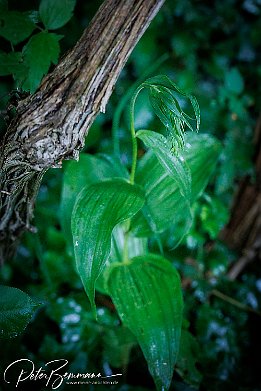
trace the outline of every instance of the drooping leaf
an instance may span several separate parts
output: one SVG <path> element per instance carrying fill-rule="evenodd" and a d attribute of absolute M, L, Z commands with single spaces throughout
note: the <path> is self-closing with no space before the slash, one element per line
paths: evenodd
<path fill-rule="evenodd" d="M 76 0 L 41 0 L 39 11 L 40 17 L 42 21 L 46 28 L 51 30 L 59 28 L 66 24 L 71 18 L 73 14 L 73 11 L 75 6 Z"/>
<path fill-rule="evenodd" d="M 163 123 L 173 137 L 174 141 L 177 140 L 177 147 L 184 147 L 184 139 L 182 134 L 185 125 L 192 131 L 194 127 L 191 122 L 196 121 L 196 128 L 198 131 L 200 124 L 200 111 L 198 103 L 194 96 L 186 93 L 182 90 L 170 79 L 165 75 L 159 75 L 146 80 L 143 84 L 150 88 L 150 96 L 151 102 L 156 114 Z M 194 118 L 184 112 L 178 100 L 178 96 L 190 100 L 194 113 Z"/>
<path fill-rule="evenodd" d="M 200 112 L 198 103 L 195 97 L 182 91 L 180 88 L 165 75 L 160 75 L 148 79 L 137 88 L 133 95 L 133 101 L 135 102 L 137 96 L 142 89 L 147 88 L 149 89 L 149 93 L 150 101 L 155 112 L 155 113 L 167 129 L 168 133 L 167 138 L 171 141 L 173 150 L 177 152 L 184 149 L 184 140 L 185 126 L 192 130 L 196 128 L 198 131 L 200 123 Z M 194 112 L 194 117 L 192 117 L 186 113 L 181 107 L 185 99 L 189 100 Z M 196 122 L 196 127 L 192 125 L 193 121 Z M 181 98 L 180 103 L 179 98 Z"/>
<path fill-rule="evenodd" d="M 118 312 L 123 322 L 132 332 L 137 338 L 148 364 L 150 372 L 153 377 L 157 390 L 167 390 L 170 385 L 175 364 L 179 348 L 182 318 L 183 304 L 180 279 L 177 272 L 167 260 L 160 256 L 152 254 L 133 258 L 130 262 L 124 263 L 113 264 L 109 270 L 108 283 L 108 289 Z"/>
<path fill-rule="evenodd" d="M 37 305 L 28 295 L 19 289 L 7 286 L 2 286 L 1 284 L 0 289 L 0 338 L 9 338 L 16 337 L 18 334 L 23 332 L 27 325 L 30 321 L 35 309 Z"/>
<path fill-rule="evenodd" d="M 163 87 L 155 87 L 150 89 L 150 101 L 154 111 L 166 128 L 170 137 L 174 149 L 177 151 L 184 148 L 184 127 L 181 110 L 178 102 L 167 88 Z M 188 125 L 193 131 L 193 129 L 188 121 Z"/>
<path fill-rule="evenodd" d="M 194 96 L 185 92 L 180 88 L 179 88 L 177 84 L 173 82 L 170 78 L 165 75 L 158 75 L 151 78 L 147 79 L 145 83 L 147 83 L 150 85 L 159 86 L 164 87 L 170 89 L 168 90 L 176 91 L 182 96 L 187 97 L 190 101 L 194 111 L 196 122 L 197 131 L 199 129 L 200 121 L 200 111 L 198 103 Z"/>
<path fill-rule="evenodd" d="M 36 27 L 35 25 L 27 14 L 16 11 L 7 11 L 1 12 L 0 19 L 0 35 L 8 40 L 15 45 L 21 42 L 30 36 L 33 31 Z"/>
<path fill-rule="evenodd" d="M 93 308 L 95 307 L 94 300 L 94 295 L 95 283 L 102 271 L 110 253 L 111 247 L 111 237 L 113 228 L 119 223 L 135 215 L 142 207 L 144 203 L 144 196 L 143 191 L 138 185 L 131 185 L 122 179 L 112 179 L 105 181 L 96 183 L 83 189 L 78 196 L 73 210 L 72 219 L 72 231 L 77 269 Z"/>
<path fill-rule="evenodd" d="M 61 224 L 67 239 L 68 243 L 71 242 L 71 215 L 76 198 L 80 191 L 86 186 L 96 182 L 115 177 L 121 177 L 128 178 L 128 173 L 117 158 L 106 155 L 101 155 L 95 156 L 87 154 L 81 154 L 79 162 L 73 161 L 68 162 L 65 169 L 63 183 L 60 212 Z"/>
<path fill-rule="evenodd" d="M 55 34 L 44 31 L 37 34 L 32 37 L 26 45 L 24 49 L 24 57 L 25 63 L 28 67 L 28 73 L 26 78 L 22 86 L 23 90 L 29 90 L 30 92 L 34 92 L 40 84 L 42 78 L 48 71 L 50 67 L 51 63 L 57 64 L 60 50 L 59 43 L 60 38 L 62 37 Z"/>
<path fill-rule="evenodd" d="M 148 147 L 154 152 L 158 159 L 160 163 L 168 173 L 175 181 L 182 195 L 188 199 L 190 198 L 191 177 L 190 172 L 183 158 L 178 156 L 174 154 L 166 138 L 162 135 L 158 133 L 148 130 L 141 130 L 136 133 L 136 136 L 142 140 L 145 144 Z"/>

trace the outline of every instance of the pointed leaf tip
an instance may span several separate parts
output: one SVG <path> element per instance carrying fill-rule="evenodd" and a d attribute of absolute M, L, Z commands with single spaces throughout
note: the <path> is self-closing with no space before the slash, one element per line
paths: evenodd
<path fill-rule="evenodd" d="M 110 254 L 111 246 L 111 239 L 113 228 L 119 223 L 135 215 L 142 207 L 144 203 L 144 194 L 142 188 L 136 185 L 131 185 L 123 179 L 111 179 L 105 181 L 96 183 L 90 186 L 85 187 L 79 194 L 76 200 L 72 215 L 72 231 L 74 246 L 74 250 L 77 270 L 82 280 L 85 289 L 93 308 L 95 308 L 94 296 L 96 280 L 101 273 Z"/>
<path fill-rule="evenodd" d="M 127 263 L 121 263 L 113 264 L 109 270 L 108 283 L 108 289 L 117 310 L 123 322 L 132 332 L 137 338 L 148 364 L 150 372 L 153 377 L 157 390 L 167 390 L 170 385 L 176 360 L 178 355 L 182 321 L 183 303 L 180 279 L 178 274 L 169 261 L 158 255 L 150 254 L 145 254 L 147 255 L 135 257 Z"/>

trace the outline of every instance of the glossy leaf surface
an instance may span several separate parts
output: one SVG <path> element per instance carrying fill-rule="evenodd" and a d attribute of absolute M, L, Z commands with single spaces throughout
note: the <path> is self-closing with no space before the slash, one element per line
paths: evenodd
<path fill-rule="evenodd" d="M 93 308 L 94 308 L 94 295 L 95 283 L 102 271 L 109 256 L 111 248 L 111 237 L 113 228 L 119 223 L 135 215 L 142 207 L 144 203 L 144 195 L 142 190 L 139 186 L 131 185 L 122 179 L 112 179 L 85 187 L 78 196 L 73 210 L 72 219 L 72 231 L 77 269 Z"/>
<path fill-rule="evenodd" d="M 109 276 L 108 283 L 108 288 L 114 303 L 123 322 L 133 333 L 137 338 L 148 364 L 150 372 L 154 379 L 157 389 L 161 391 L 169 388 L 179 348 L 182 318 L 183 304 L 180 279 L 177 272 L 167 260 L 160 256 L 152 254 L 146 255 L 134 258 L 129 262 L 112 265 Z"/>
<path fill-rule="evenodd" d="M 139 236 L 144 236 L 148 235 L 152 232 L 161 233 L 182 216 L 190 216 L 190 203 L 186 198 L 182 196 L 177 184 L 165 169 L 161 165 L 156 157 L 152 152 L 148 152 L 141 161 L 138 167 L 136 181 L 145 188 L 146 196 L 146 202 L 141 212 L 136 215 L 133 220 L 132 227 L 134 233 Z"/>
<path fill-rule="evenodd" d="M 191 187 L 191 201 L 194 202 L 203 192 L 206 187 L 209 180 L 216 166 L 219 156 L 221 152 L 221 143 L 214 137 L 210 135 L 206 134 L 196 134 L 191 132 L 187 134 L 186 141 L 186 147 L 182 155 L 188 166 L 190 168 L 192 180 Z"/>
<path fill-rule="evenodd" d="M 76 198 L 79 193 L 86 185 L 90 185 L 99 181 L 115 177 L 121 177 L 128 178 L 128 173 L 120 163 L 118 158 L 105 155 L 94 156 L 89 154 L 81 154 L 79 162 L 73 161 L 67 162 L 64 175 L 61 199 L 60 216 L 62 227 L 67 239 L 68 245 L 71 240 L 71 215 Z"/>
<path fill-rule="evenodd" d="M 165 75 L 159 75 L 146 80 L 144 85 L 149 86 L 151 104 L 156 114 L 168 131 L 168 134 L 176 151 L 182 150 L 184 147 L 184 142 L 185 126 L 192 130 L 195 129 L 199 130 L 200 120 L 200 111 L 198 103 L 195 97 L 190 94 L 188 94 L 179 87 L 170 79 Z M 194 117 L 192 117 L 185 112 L 181 107 L 182 102 L 184 104 L 186 100 L 189 100 L 193 110 Z M 192 123 L 196 121 L 196 124 Z"/>
<path fill-rule="evenodd" d="M 71 19 L 76 1 L 77 0 L 41 0 L 39 11 L 40 17 L 42 21 L 47 29 L 56 29 L 61 27 L 65 24 Z"/>
<path fill-rule="evenodd" d="M 26 73 L 27 70 L 25 65 L 23 64 L 22 53 L 18 52 L 11 52 L 9 53 L 0 53 L 0 76 L 5 76 L 10 74 L 14 74 L 14 78 L 18 79 L 23 78 Z"/>
<path fill-rule="evenodd" d="M 27 325 L 30 321 L 34 311 L 36 305 L 30 297 L 25 293 L 19 289 L 7 286 L 2 286 L 1 284 L 0 289 L 0 338 L 10 338 L 15 337 L 22 332 L 23 332 Z"/>
<path fill-rule="evenodd" d="M 23 84 L 23 89 L 28 90 L 33 93 L 39 85 L 42 78 L 48 71 L 51 63 L 57 64 L 60 51 L 59 42 L 61 36 L 44 31 L 35 35 L 31 38 L 27 44 L 24 49 L 24 56 L 25 62 L 29 69 L 27 77 Z"/>
<path fill-rule="evenodd" d="M 153 151 L 157 157 L 160 163 L 168 174 L 173 178 L 177 185 L 182 195 L 187 198 L 190 198 L 190 193 L 191 179 L 190 172 L 184 160 L 178 156 L 171 150 L 171 146 L 167 139 L 162 135 L 158 133 L 148 130 L 139 130 L 136 135 L 143 141 L 145 145 Z"/>
<path fill-rule="evenodd" d="M 36 27 L 28 15 L 20 12 L 14 11 L 6 11 L 1 13 L 0 18 L 0 35 L 11 42 L 11 43 L 15 45 L 21 42 L 30 36 L 30 35 Z"/>
<path fill-rule="evenodd" d="M 186 137 L 186 148 L 183 153 L 183 157 L 191 173 L 191 201 L 182 196 L 177 184 L 169 174 L 167 170 L 161 166 L 156 157 L 152 152 L 148 152 L 139 163 L 138 167 L 136 181 L 145 188 L 146 198 L 146 203 L 142 211 L 135 216 L 132 226 L 133 231 L 140 236 L 148 235 L 150 231 L 157 232 L 162 232 L 172 224 L 174 224 L 181 219 L 185 221 L 183 234 L 189 228 L 191 219 L 190 204 L 196 200 L 203 192 L 216 165 L 220 152 L 220 143 L 213 137 L 208 135 L 189 133 Z"/>

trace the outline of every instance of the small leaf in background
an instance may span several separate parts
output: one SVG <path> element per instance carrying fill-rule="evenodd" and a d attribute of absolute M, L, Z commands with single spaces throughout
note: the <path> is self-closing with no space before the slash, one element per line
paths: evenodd
<path fill-rule="evenodd" d="M 18 334 L 23 332 L 27 325 L 30 321 L 34 312 L 35 308 L 38 304 L 34 303 L 32 299 L 25 293 L 19 289 L 11 287 L 1 285 L 0 288 L 0 338 L 9 338 L 16 337 Z"/>
<path fill-rule="evenodd" d="M 225 77 L 225 87 L 231 92 L 237 95 L 241 94 L 244 88 L 244 81 L 238 69 L 237 68 L 233 68 L 226 72 Z"/>
<path fill-rule="evenodd" d="M 39 23 L 40 21 L 39 12 L 34 10 L 29 11 L 23 13 L 28 16 L 31 21 L 35 24 Z"/>
<path fill-rule="evenodd" d="M 73 12 L 75 6 L 76 0 L 42 0 L 39 7 L 39 11 L 40 17 L 42 21 L 46 28 L 51 30 L 60 28 L 64 25 L 72 18 Z"/>
<path fill-rule="evenodd" d="M 64 173 L 62 193 L 61 197 L 60 216 L 61 224 L 67 240 L 68 246 L 72 239 L 71 232 L 71 216 L 74 204 L 77 196 L 84 186 L 107 179 L 114 177 L 121 177 L 128 178 L 128 172 L 122 165 L 120 161 L 117 157 L 113 157 L 106 155 L 102 155 L 94 156 L 82 153 L 78 162 L 74 161 L 66 162 L 65 172 Z"/>
<path fill-rule="evenodd" d="M 23 77 L 26 73 L 27 69 L 23 62 L 22 53 L 18 52 L 2 53 L 4 52 L 0 53 L 0 76 L 5 76 L 10 74 L 14 74 L 15 79 L 19 79 Z"/>
<path fill-rule="evenodd" d="M 198 389 L 198 387 L 202 379 L 202 374 L 197 370 L 196 364 L 199 360 L 200 347 L 197 341 L 193 335 L 188 331 L 182 329 L 180 343 L 180 347 L 178 356 L 177 360 L 177 364 L 175 369 L 183 379 L 191 385 Z"/>
<path fill-rule="evenodd" d="M 205 232 L 207 232 L 212 240 L 216 240 L 220 231 L 225 225 L 228 221 L 229 217 L 229 209 L 217 198 L 213 196 L 210 197 L 205 194 L 204 199 L 205 203 L 201 207 L 200 217 L 202 228 Z"/>
<path fill-rule="evenodd" d="M 11 43 L 15 45 L 21 42 L 30 36 L 33 31 L 36 27 L 28 15 L 20 12 L 14 11 L 7 11 L 1 13 L 0 18 L 0 35 L 11 42 Z"/>
<path fill-rule="evenodd" d="M 144 203 L 144 196 L 142 188 L 135 185 L 131 185 L 122 179 L 112 179 L 85 187 L 78 196 L 73 210 L 72 219 L 72 230 L 76 263 L 78 272 L 82 280 L 84 287 L 89 298 L 93 309 L 95 308 L 94 298 L 95 282 L 101 273 L 110 254 L 111 246 L 111 237 L 113 228 L 119 223 L 135 215 L 142 207 Z"/>
<path fill-rule="evenodd" d="M 103 354 L 105 362 L 108 361 L 111 366 L 115 368 L 124 368 L 128 365 L 130 353 L 133 346 L 137 344 L 136 337 L 132 334 L 128 328 L 123 325 L 119 326 L 121 327 L 108 329 L 106 333 L 103 336 L 104 349 Z"/>
<path fill-rule="evenodd" d="M 148 255 L 136 257 L 126 263 L 113 264 L 109 270 L 108 283 L 108 289 L 118 312 L 123 322 L 132 332 L 137 338 L 148 364 L 150 372 L 159 391 L 167 390 L 170 385 L 176 360 L 178 354 L 182 320 L 183 304 L 180 279 L 176 271 L 169 261 L 160 256 L 152 254 L 146 254 Z"/>
<path fill-rule="evenodd" d="M 142 140 L 146 146 L 154 152 L 158 159 L 160 163 L 174 180 L 183 196 L 189 199 L 190 197 L 191 177 L 190 172 L 184 161 L 178 156 L 173 153 L 167 139 L 162 135 L 158 133 L 148 130 L 141 130 L 136 133 L 136 136 Z"/>
<path fill-rule="evenodd" d="M 29 90 L 30 92 L 34 92 L 40 84 L 42 78 L 48 71 L 50 67 L 51 63 L 57 64 L 60 52 L 59 41 L 61 38 L 61 36 L 52 33 L 44 32 L 40 32 L 32 37 L 29 41 L 24 48 L 24 57 L 25 63 L 29 68 L 27 76 L 22 86 L 23 90 Z"/>

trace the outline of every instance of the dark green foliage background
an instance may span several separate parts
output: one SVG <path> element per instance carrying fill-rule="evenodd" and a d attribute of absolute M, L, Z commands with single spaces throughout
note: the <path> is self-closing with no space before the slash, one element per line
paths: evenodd
<path fill-rule="evenodd" d="M 162 238 L 165 255 L 178 268 L 184 283 L 185 323 L 179 360 L 171 390 L 188 391 L 194 386 L 204 391 L 257 391 L 261 389 L 260 376 L 261 369 L 259 355 L 261 317 L 254 313 L 242 310 L 210 294 L 214 288 L 256 310 L 261 306 L 261 275 L 256 264 L 250 265 L 236 281 L 230 282 L 225 278 L 230 265 L 240 257 L 217 238 L 218 234 L 228 220 L 232 201 L 240 178 L 248 175 L 254 179 L 252 141 L 254 128 L 259 112 L 261 96 L 261 6 L 258 0 L 215 2 L 180 0 L 168 0 L 135 49 L 122 73 L 107 107 L 106 114 L 101 114 L 91 128 L 84 150 L 90 153 L 102 152 L 109 153 L 113 150 L 111 135 L 112 120 L 116 107 L 127 91 L 162 56 L 167 55 L 153 74 L 166 74 L 188 93 L 193 93 L 199 101 L 202 121 L 200 132 L 213 134 L 222 142 L 223 148 L 218 166 L 206 191 L 194 205 L 195 222 L 179 248 L 173 251 L 171 228 Z M 120 369 L 125 375 L 117 387 L 111 386 L 112 391 L 146 390 L 154 387 L 141 352 L 131 334 L 119 327 L 119 320 L 110 300 L 99 293 L 97 299 L 99 324 L 95 322 L 80 281 L 75 272 L 60 225 L 59 207 L 63 174 L 62 170 L 51 170 L 46 174 L 37 202 L 34 223 L 38 230 L 37 234 L 26 234 L 14 259 L 1 269 L 1 283 L 19 288 L 28 293 L 37 302 L 43 303 L 24 333 L 14 339 L 1 341 L 0 356 L 0 371 L 17 358 L 28 357 L 40 367 L 47 361 L 62 357 L 70 360 L 70 371 L 107 371 Z M 73 18 L 56 32 L 64 36 L 60 41 L 62 52 L 68 50 L 78 39 L 84 27 L 88 24 L 101 2 L 78 0 Z M 160 123 L 153 115 L 146 94 L 142 94 L 136 104 L 136 128 L 158 129 Z M 120 143 L 122 161 L 128 166 L 132 162 L 127 109 L 117 130 Z M 14 88 L 11 76 L 1 77 L 0 90 L 0 109 L 5 110 L 10 91 Z M 39 1 L 9 1 L 9 9 L 25 11 L 39 8 Z M 8 42 L 0 37 L 1 50 L 9 51 Z M 154 252 L 158 252 L 157 243 L 152 240 L 150 245 Z M 37 390 L 35 384 L 27 383 L 27 389 Z M 5 130 L 4 121 L 1 116 L 1 133 Z M 1 383 L 0 389 L 10 389 Z"/>

